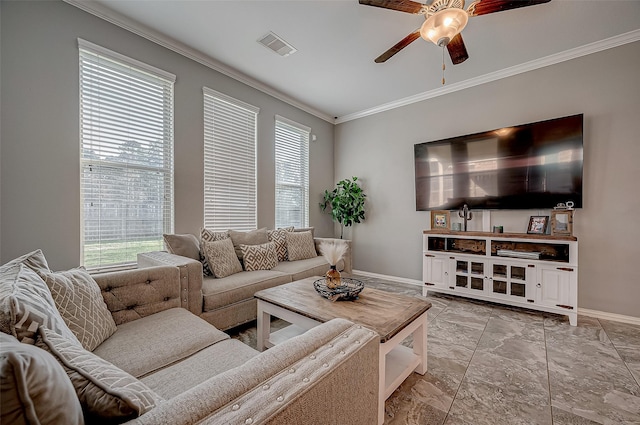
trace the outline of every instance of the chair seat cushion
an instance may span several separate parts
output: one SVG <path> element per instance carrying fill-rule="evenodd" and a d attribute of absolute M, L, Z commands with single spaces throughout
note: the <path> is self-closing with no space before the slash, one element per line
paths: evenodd
<path fill-rule="evenodd" d="M 115 333 L 94 350 L 94 354 L 108 361 L 137 378 L 141 377 L 181 360 L 221 340 L 228 339 L 228 335 L 212 326 L 207 322 L 182 308 L 173 308 L 150 315 L 118 326 Z"/>

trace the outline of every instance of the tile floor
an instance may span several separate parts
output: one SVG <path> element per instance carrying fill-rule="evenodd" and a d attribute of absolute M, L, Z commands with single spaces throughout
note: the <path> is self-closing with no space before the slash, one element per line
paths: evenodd
<path fill-rule="evenodd" d="M 427 298 L 432 304 L 429 314 L 428 343 L 428 372 L 423 376 L 413 374 L 387 399 L 385 424 L 420 425 L 580 425 L 595 424 L 618 425 L 640 425 L 640 326 L 580 316 L 577 327 L 570 327 L 567 317 L 430 293 Z M 366 285 L 380 289 L 421 297 L 421 288 L 414 285 L 362 277 Z M 233 336 L 255 347 L 255 325 Z M 287 325 L 283 322 L 274 326 Z"/>

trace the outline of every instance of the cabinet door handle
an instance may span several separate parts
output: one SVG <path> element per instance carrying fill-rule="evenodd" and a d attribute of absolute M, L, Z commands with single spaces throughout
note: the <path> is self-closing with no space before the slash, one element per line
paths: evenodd
<path fill-rule="evenodd" d="M 536 287 L 541 288 L 541 284 L 539 283 L 537 283 Z"/>
<path fill-rule="evenodd" d="M 425 257 L 435 257 L 435 255 L 429 254 L 424 254 Z"/>
<path fill-rule="evenodd" d="M 449 259 L 454 259 L 457 257 L 450 256 Z"/>
<path fill-rule="evenodd" d="M 434 285 L 436 284 L 432 283 L 425 282 L 425 285 L 430 286 L 436 286 Z"/>
<path fill-rule="evenodd" d="M 449 289 L 453 290 L 456 288 L 454 286 L 450 286 Z"/>
<path fill-rule="evenodd" d="M 573 268 L 561 267 L 557 267 L 558 270 L 567 271 L 574 271 L 574 269 Z"/>

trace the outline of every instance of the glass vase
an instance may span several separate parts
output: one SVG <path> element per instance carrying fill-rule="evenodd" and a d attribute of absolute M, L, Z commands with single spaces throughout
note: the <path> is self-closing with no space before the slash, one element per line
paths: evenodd
<path fill-rule="evenodd" d="M 341 275 L 339 271 L 337 270 L 335 265 L 331 265 L 329 270 L 327 271 L 325 276 L 326 280 L 326 286 L 330 289 L 334 289 L 341 285 Z"/>

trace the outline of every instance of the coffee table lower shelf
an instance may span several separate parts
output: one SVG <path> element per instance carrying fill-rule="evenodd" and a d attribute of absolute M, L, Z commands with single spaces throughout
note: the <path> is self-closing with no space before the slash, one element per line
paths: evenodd
<path fill-rule="evenodd" d="M 379 425 L 384 422 L 384 402 L 402 383 L 413 371 L 422 375 L 427 372 L 427 314 L 426 312 L 411 322 L 392 338 L 385 342 L 380 344 L 379 363 L 378 419 Z M 292 311 L 259 299 L 258 303 L 257 326 L 257 342 L 258 350 L 262 351 L 303 333 L 312 328 L 322 323 Z M 271 334 L 271 316 L 277 317 L 292 324 Z M 413 349 L 400 344 L 410 335 L 413 335 Z"/>

